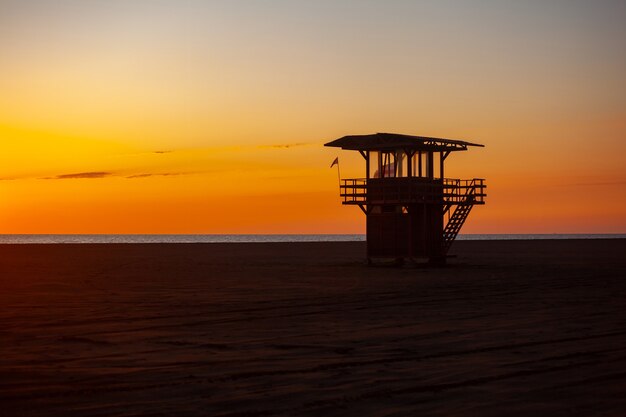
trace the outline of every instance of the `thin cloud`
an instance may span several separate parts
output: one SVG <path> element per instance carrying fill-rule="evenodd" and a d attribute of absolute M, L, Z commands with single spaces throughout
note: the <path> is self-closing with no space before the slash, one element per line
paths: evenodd
<path fill-rule="evenodd" d="M 130 152 L 118 153 L 113 156 L 117 157 L 132 157 L 136 156 L 157 155 L 161 155 L 173 153 L 178 151 L 171 149 L 159 149 L 155 150 L 149 150 L 134 152 Z"/>
<path fill-rule="evenodd" d="M 144 178 L 153 176 L 156 174 L 145 173 L 141 173 L 143 174 L 137 174 L 126 176 L 125 178 L 129 179 Z"/>
<path fill-rule="evenodd" d="M 64 179 L 98 179 L 113 176 L 114 174 L 110 172 L 102 171 L 95 171 L 93 172 L 86 172 L 66 174 L 57 175 L 52 177 L 45 177 L 41 179 L 63 180 Z"/>
<path fill-rule="evenodd" d="M 622 185 L 626 185 L 626 181 L 608 181 L 604 182 L 582 182 L 566 183 L 557 185 L 553 185 L 553 187 L 578 187 L 601 186 L 609 186 Z"/>
<path fill-rule="evenodd" d="M 152 177 L 167 177 L 191 175 L 212 173 L 230 171 L 218 169 L 218 170 L 191 171 L 171 172 L 141 172 L 133 174 L 128 172 L 102 171 L 94 171 L 44 176 L 0 177 L 0 181 L 38 180 L 65 180 L 88 179 L 102 179 L 111 178 L 132 179 L 136 179 Z"/>
<path fill-rule="evenodd" d="M 261 148 L 280 149 L 287 149 L 295 147 L 299 147 L 311 145 L 310 143 L 306 142 L 296 142 L 298 143 L 277 144 L 268 145 L 264 145 L 260 146 Z"/>
<path fill-rule="evenodd" d="M 144 178 L 160 176 L 172 176 L 189 175 L 194 173 L 188 172 L 168 172 L 166 173 L 144 173 L 136 174 L 125 176 L 126 179 L 133 179 Z"/>

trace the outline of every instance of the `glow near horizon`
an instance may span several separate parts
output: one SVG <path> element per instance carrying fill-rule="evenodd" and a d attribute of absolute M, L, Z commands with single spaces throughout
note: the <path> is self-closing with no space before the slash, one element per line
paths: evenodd
<path fill-rule="evenodd" d="M 455 177 L 484 177 L 488 179 L 488 204 L 472 212 L 464 233 L 621 232 L 626 231 L 626 173 L 622 162 L 626 149 L 626 47 L 626 5 L 622 2 L 455 2 L 293 1 L 155 2 L 4 2 L 0 6 L 0 136 L 3 149 L 0 159 L 0 233 L 159 233 L 353 233 L 363 232 L 364 220 L 359 211 L 340 206 L 336 190 L 336 173 L 327 166 L 339 153 L 343 176 L 363 176 L 360 156 L 321 147 L 327 141 L 346 134 L 387 131 L 469 139 L 488 146 L 450 158 L 447 173 Z M 75 173 L 102 173 L 88 178 L 70 178 Z"/>

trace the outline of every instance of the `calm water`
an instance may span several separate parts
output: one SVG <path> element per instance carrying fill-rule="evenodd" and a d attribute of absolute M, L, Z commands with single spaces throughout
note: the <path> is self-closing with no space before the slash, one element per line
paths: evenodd
<path fill-rule="evenodd" d="M 57 244 L 68 243 L 77 244 L 100 243 L 253 243 L 276 242 L 329 242 L 352 241 L 365 241 L 365 235 L 355 234 L 336 234 L 332 235 L 326 234 L 315 235 L 311 234 L 242 234 L 230 235 L 224 234 L 184 235 L 101 235 L 0 235 L 0 244 Z M 549 239 L 607 239 L 626 238 L 626 234 L 464 234 L 458 236 L 457 240 L 526 240 Z"/>

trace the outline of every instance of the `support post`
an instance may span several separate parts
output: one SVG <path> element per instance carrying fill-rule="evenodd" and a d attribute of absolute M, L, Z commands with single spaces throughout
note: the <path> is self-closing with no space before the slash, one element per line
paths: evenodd
<path fill-rule="evenodd" d="M 413 174 L 412 169 L 412 161 L 414 153 L 414 152 L 409 151 L 405 151 L 405 152 L 407 156 L 407 177 L 412 177 Z"/>
<path fill-rule="evenodd" d="M 427 154 L 427 175 L 428 179 L 434 179 L 434 152 L 432 151 L 428 151 Z"/>
<path fill-rule="evenodd" d="M 418 177 L 422 177 L 423 176 L 422 159 L 422 152 L 420 151 L 418 151 Z"/>
<path fill-rule="evenodd" d="M 440 176 L 443 181 L 444 177 L 444 162 L 445 158 L 444 156 L 444 152 L 440 152 Z"/>

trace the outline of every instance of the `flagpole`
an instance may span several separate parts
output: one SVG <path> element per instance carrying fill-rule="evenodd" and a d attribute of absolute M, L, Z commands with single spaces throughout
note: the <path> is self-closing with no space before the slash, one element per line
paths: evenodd
<path fill-rule="evenodd" d="M 341 192 L 341 180 L 340 171 L 339 160 L 337 163 L 338 178 L 339 188 Z"/>
<path fill-rule="evenodd" d="M 335 165 L 337 165 L 337 168 L 338 182 L 340 194 L 341 194 L 341 179 L 339 162 L 339 158 L 337 156 L 333 161 L 330 167 L 331 168 Z"/>

